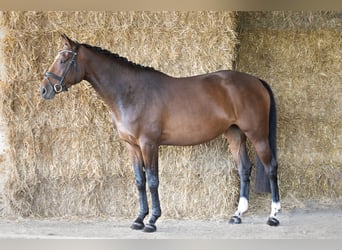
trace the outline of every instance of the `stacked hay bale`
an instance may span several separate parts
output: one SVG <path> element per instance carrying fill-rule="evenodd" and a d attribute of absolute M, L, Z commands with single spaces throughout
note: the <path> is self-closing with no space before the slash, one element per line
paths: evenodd
<path fill-rule="evenodd" d="M 4 185 L 6 181 L 7 177 L 6 170 L 7 161 L 6 160 L 6 155 L 7 142 L 6 137 L 7 139 L 6 132 L 7 128 L 6 124 L 3 120 L 1 113 L 0 114 L 0 216 L 2 213 L 4 205 L 3 202 Z M 4 72 L 4 66 L 2 60 L 1 62 L 1 58 L 3 58 L 1 47 L 2 41 L 4 37 L 5 33 L 1 26 L 0 27 L 0 79 L 2 79 L 1 77 L 1 73 Z"/>
<path fill-rule="evenodd" d="M 341 152 L 342 138 L 342 93 L 341 89 L 342 75 L 342 41 L 341 30 L 342 17 L 341 12 L 248 12 L 239 14 L 240 42 L 239 54 L 237 62 L 237 69 L 253 74 L 267 81 L 273 88 L 278 106 L 278 141 L 280 184 L 281 193 L 287 206 L 295 205 L 302 206 L 309 200 L 334 203 L 342 198 L 342 156 Z"/>
<path fill-rule="evenodd" d="M 0 16 L 0 26 L 5 28 L 5 36 L 2 42 L 2 55 L 1 62 L 5 66 L 1 73 L 0 99 L 2 103 L 1 112 L 8 126 L 8 142 L 10 149 L 9 175 L 5 190 L 7 206 L 6 213 L 27 216 L 107 216 L 133 218 L 138 211 L 138 198 L 132 168 L 125 148 L 112 126 L 108 109 L 97 96 L 94 90 L 85 82 L 72 88 L 51 101 L 42 100 L 39 94 L 39 84 L 45 71 L 52 62 L 60 46 L 60 34 L 65 33 L 75 40 L 108 49 L 125 57 L 134 62 L 155 68 L 173 76 L 186 76 L 224 69 L 230 69 L 235 59 L 236 32 L 236 17 L 234 13 L 226 12 L 28 12 L 2 12 Z M 164 217 L 215 217 L 229 215 L 234 209 L 238 193 L 238 185 L 236 172 L 226 143 L 221 137 L 209 143 L 193 147 L 161 147 L 160 160 L 160 195 Z"/>

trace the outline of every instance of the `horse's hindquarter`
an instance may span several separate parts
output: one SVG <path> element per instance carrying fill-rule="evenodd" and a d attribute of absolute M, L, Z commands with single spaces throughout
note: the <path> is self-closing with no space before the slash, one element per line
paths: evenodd
<path fill-rule="evenodd" d="M 172 79 L 171 82 L 165 84 L 165 88 L 160 98 L 163 106 L 162 115 L 162 132 L 160 140 L 160 144 L 175 145 L 192 145 L 202 143 L 210 140 L 225 132 L 235 120 L 235 116 L 229 95 L 226 80 L 217 72 L 212 74 L 204 75 L 186 78 L 182 78 Z"/>

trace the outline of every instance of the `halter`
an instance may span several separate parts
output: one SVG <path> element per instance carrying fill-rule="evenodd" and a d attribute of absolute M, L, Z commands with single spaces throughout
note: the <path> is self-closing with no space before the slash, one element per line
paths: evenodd
<path fill-rule="evenodd" d="M 72 65 L 74 65 L 74 72 L 76 72 L 76 66 L 77 68 L 76 62 L 76 58 L 77 52 L 75 52 L 71 50 L 62 50 L 57 53 L 60 54 L 65 52 L 70 53 L 72 53 L 72 56 L 67 65 L 65 70 L 62 75 L 63 76 L 59 76 L 51 72 L 47 71 L 44 75 L 44 77 L 53 88 L 56 93 L 59 93 L 63 91 L 67 91 L 68 89 L 66 85 L 65 84 L 64 80 L 66 76 L 69 72 Z M 58 81 L 58 83 L 54 85 L 49 79 L 49 77 L 50 77 Z"/>

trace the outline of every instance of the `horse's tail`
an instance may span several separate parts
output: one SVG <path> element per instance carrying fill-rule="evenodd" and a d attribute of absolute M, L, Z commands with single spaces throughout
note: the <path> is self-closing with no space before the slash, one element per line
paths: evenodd
<path fill-rule="evenodd" d="M 269 94 L 270 98 L 269 124 L 269 142 L 272 154 L 275 159 L 277 159 L 276 133 L 277 121 L 276 104 L 275 102 L 273 93 L 269 85 L 264 81 L 260 79 L 259 79 L 267 90 Z M 258 156 L 256 154 L 255 161 L 256 170 L 255 181 L 255 192 L 262 193 L 270 192 L 270 184 L 265 172 L 265 169 Z"/>

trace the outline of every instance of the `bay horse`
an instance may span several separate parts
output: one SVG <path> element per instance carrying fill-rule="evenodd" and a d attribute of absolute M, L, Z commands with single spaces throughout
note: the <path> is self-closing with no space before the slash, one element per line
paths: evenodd
<path fill-rule="evenodd" d="M 280 209 L 280 202 L 277 177 L 276 140 L 276 109 L 274 97 L 271 88 L 266 82 L 248 74 L 236 71 L 226 70 L 195 76 L 179 78 L 169 76 L 152 68 L 139 65 L 102 48 L 76 42 L 61 34 L 62 48 L 45 74 L 40 86 L 41 97 L 45 99 L 53 99 L 56 94 L 66 91 L 73 85 L 84 80 L 89 82 L 111 111 L 112 119 L 120 137 L 126 144 L 133 166 L 136 184 L 139 194 L 139 213 L 130 228 L 147 232 L 156 232 L 156 221 L 161 215 L 160 202 L 158 192 L 159 181 L 158 172 L 158 149 L 160 145 L 186 146 L 204 143 L 222 135 L 228 140 L 230 150 L 237 165 L 240 179 L 240 196 L 237 209 L 228 222 L 232 224 L 241 224 L 241 215 L 248 210 L 251 163 L 247 155 L 246 142 L 247 137 L 254 147 L 256 154 L 256 192 L 272 192 L 271 213 L 267 221 L 269 226 L 279 226 L 277 214 Z M 146 181 L 150 192 L 152 204 L 152 212 L 148 223 L 144 224 L 144 218 L 148 215 L 149 211 L 146 189 Z"/>

